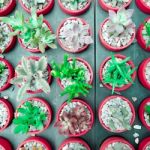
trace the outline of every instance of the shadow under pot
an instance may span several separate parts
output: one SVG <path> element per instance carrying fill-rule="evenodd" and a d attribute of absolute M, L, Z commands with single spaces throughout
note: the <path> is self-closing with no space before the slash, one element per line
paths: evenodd
<path fill-rule="evenodd" d="M 144 23 L 142 23 L 139 27 L 137 31 L 137 35 L 136 36 L 138 44 L 142 47 L 141 48 L 149 52 L 150 50 L 150 43 L 149 45 L 150 41 L 150 32 L 149 34 L 150 26 L 150 17 L 149 17 L 145 19 Z"/>
<path fill-rule="evenodd" d="M 14 76 L 14 69 L 12 65 L 5 59 L 4 58 L 0 58 L 0 92 L 1 92 L 7 89 L 11 86 L 10 81 Z"/>
<path fill-rule="evenodd" d="M 122 149 L 129 150 L 135 150 L 135 149 L 128 141 L 121 137 L 112 137 L 108 138 L 104 141 L 100 147 L 100 149 L 98 150 L 108 150 L 106 149 L 110 150 L 108 149 L 112 150 L 110 149 L 115 150 L 124 150 Z"/>
<path fill-rule="evenodd" d="M 5 138 L 4 137 L 0 137 L 0 149 L 3 150 L 13 150 L 11 143 Z"/>
<path fill-rule="evenodd" d="M 136 0 L 136 4 L 139 9 L 145 13 L 150 14 L 150 2 L 147 0 Z"/>
<path fill-rule="evenodd" d="M 2 0 L 4 1 L 0 3 L 0 16 L 5 16 L 12 12 L 16 5 L 16 0 Z"/>
<path fill-rule="evenodd" d="M 65 140 L 64 140 L 60 146 L 59 146 L 58 150 L 68 150 L 69 149 L 78 150 L 82 149 L 80 150 L 91 150 L 91 149 L 87 143 L 83 140 L 80 138 L 69 138 Z"/>
<path fill-rule="evenodd" d="M 39 137 L 30 137 L 24 141 L 18 146 L 17 150 L 22 150 L 35 149 L 50 150 L 52 150 L 51 146 L 49 142 L 48 140 L 47 142 L 47 140 L 43 138 L 38 136 Z"/>
<path fill-rule="evenodd" d="M 62 104 L 57 113 L 55 127 L 57 127 L 60 135 L 66 135 L 70 137 L 77 137 L 82 136 L 89 132 L 91 130 L 94 123 L 94 115 L 92 109 L 89 104 L 88 104 L 82 100 L 78 99 L 74 99 L 69 103 L 66 102 Z"/>
<path fill-rule="evenodd" d="M 34 135 L 38 134 L 46 130 L 49 126 L 52 120 L 52 111 L 51 107 L 47 101 L 41 98 L 35 97 L 31 97 L 24 101 L 18 106 L 16 111 L 15 114 L 15 119 L 13 120 L 13 124 L 17 125 L 16 126 L 14 130 L 14 133 L 18 134 L 18 133 Z M 27 124 L 23 123 L 26 122 L 27 122 Z"/>
<path fill-rule="evenodd" d="M 133 104 L 126 98 L 122 96 L 116 95 L 107 97 L 100 103 L 98 111 L 99 120 L 101 124 L 106 130 L 111 132 L 118 133 L 124 132 L 128 130 L 131 130 L 133 124 L 135 119 L 135 110 Z"/>
<path fill-rule="evenodd" d="M 50 0 L 36 1 L 35 3 L 35 0 L 19 0 L 20 5 L 21 5 L 26 12 L 31 13 L 31 8 L 35 7 L 37 11 L 37 15 L 43 14 L 44 15 L 48 14 L 52 9 L 54 5 L 55 1 L 54 0 Z"/>

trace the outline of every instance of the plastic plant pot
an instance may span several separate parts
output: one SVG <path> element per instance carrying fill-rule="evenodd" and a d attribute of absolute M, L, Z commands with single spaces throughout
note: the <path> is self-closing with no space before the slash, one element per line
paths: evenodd
<path fill-rule="evenodd" d="M 104 99 L 100 104 L 98 110 L 98 115 L 100 124 L 104 127 L 103 128 L 107 130 L 108 131 L 113 132 L 111 129 L 104 124 L 102 118 L 101 120 L 102 109 L 105 104 L 109 101 L 114 98 L 119 97 L 123 100 L 129 104 L 132 114 L 132 117 L 130 121 L 130 125 L 132 126 L 134 122 L 135 118 L 135 110 L 133 104 L 126 98 L 122 96 L 118 95 L 112 95 L 114 96 L 109 96 Z M 128 130 L 115 130 L 114 133 L 119 133 L 127 131 Z"/>
<path fill-rule="evenodd" d="M 144 23 L 142 23 L 139 27 L 137 31 L 137 36 L 136 34 L 137 41 L 141 48 L 149 52 L 150 50 L 150 46 L 148 47 L 147 48 L 146 43 L 143 37 L 142 32 L 144 27 Z M 149 17 L 147 18 L 146 18 L 144 22 L 148 22 L 146 21 L 150 20 L 150 17 Z M 141 0 L 139 0 L 139 1 L 140 1 Z"/>
<path fill-rule="evenodd" d="M 136 0 L 136 4 L 139 9 L 145 13 L 150 14 L 150 7 L 145 4 L 144 0 Z"/>
<path fill-rule="evenodd" d="M 35 135 L 40 133 L 46 130 L 49 126 L 52 120 L 52 110 L 50 104 L 45 100 L 41 98 L 35 97 L 30 97 L 32 98 L 28 98 L 27 100 L 21 102 L 21 103 L 17 108 L 17 109 L 21 107 L 26 101 L 36 101 L 41 103 L 44 104 L 47 109 L 48 113 L 48 117 L 46 118 L 48 118 L 44 127 L 42 130 L 31 131 L 27 132 L 31 135 Z M 16 110 L 15 115 L 15 117 L 18 117 L 18 113 Z"/>
<path fill-rule="evenodd" d="M 128 141 L 121 137 L 111 137 L 107 139 L 101 144 L 103 145 L 101 145 L 99 150 L 106 150 L 106 149 L 108 146 L 109 145 L 113 143 L 120 142 L 129 146 L 131 150 L 136 150 L 134 148 Z M 140 150 L 142 150 L 141 148 Z"/>
<path fill-rule="evenodd" d="M 78 16 L 83 14 L 84 13 L 89 9 L 91 4 L 91 0 L 88 0 L 87 4 L 86 5 L 86 6 L 79 10 L 71 10 L 67 8 L 62 4 L 61 0 L 58 0 L 58 3 L 62 11 L 67 14 L 74 16 Z"/>
<path fill-rule="evenodd" d="M 0 148 L 3 150 L 13 150 L 11 143 L 5 138 L 4 137 L 0 137 Z"/>
<path fill-rule="evenodd" d="M 43 9 L 39 10 L 37 10 L 37 15 L 43 14 L 44 15 L 48 14 L 52 9 L 54 5 L 55 1 L 53 0 L 47 0 L 48 2 L 48 3 Z M 26 12 L 31 13 L 31 10 L 29 9 L 23 4 L 22 0 L 18 0 L 20 4 Z"/>
<path fill-rule="evenodd" d="M 111 90 L 112 90 L 112 86 L 108 84 L 103 83 L 103 74 L 102 76 L 103 72 L 103 69 L 105 65 L 111 58 L 112 57 L 107 57 L 102 63 L 100 66 L 99 71 L 99 78 L 103 85 L 107 88 Z M 128 83 L 130 84 L 127 84 L 121 87 L 117 87 L 113 90 L 119 92 L 120 92 L 128 89 L 132 84 L 133 83 Z M 116 54 L 115 57 L 119 58 L 124 59 L 127 57 L 125 56 L 120 54 Z M 135 68 L 135 67 L 132 61 L 130 60 L 129 59 L 128 63 L 131 67 L 132 69 Z M 132 75 L 132 80 L 134 81 L 136 77 L 136 70 Z"/>
<path fill-rule="evenodd" d="M 0 127 L 0 132 L 1 132 L 7 128 L 11 122 L 14 116 L 14 110 L 12 104 L 7 100 L 3 98 L 0 98 L 0 103 L 4 105 L 7 110 L 8 116 L 6 123 L 1 129 Z M 1 146 L 1 142 L 0 144 Z M 1 141 L 1 140 L 0 139 L 0 141 Z"/>
<path fill-rule="evenodd" d="M 144 139 L 140 142 L 138 149 L 139 150 L 146 150 L 146 147 L 150 145 L 150 137 L 148 137 Z"/>
<path fill-rule="evenodd" d="M 85 67 L 86 65 L 91 75 L 91 77 L 89 82 L 90 86 L 93 82 L 93 72 L 92 68 L 88 62 L 81 58 L 77 57 L 76 60 L 81 62 L 85 64 Z M 58 85 L 62 88 L 60 89 L 64 89 L 64 87 L 61 83 L 61 81 L 58 77 L 57 81 Z M 69 59 L 70 62 L 72 59 Z"/>
<path fill-rule="evenodd" d="M 78 102 L 86 106 L 89 111 L 91 115 L 91 125 L 88 130 L 83 131 L 79 133 L 73 134 L 75 135 L 71 134 L 68 134 L 69 137 L 78 137 L 82 136 L 86 134 L 91 130 L 94 123 L 94 114 L 92 109 L 90 105 L 84 101 L 80 99 L 74 99 L 70 102 Z M 56 117 L 56 123 L 59 119 L 60 121 L 60 114 L 62 111 L 65 105 L 66 107 L 67 103 L 68 102 L 64 102 L 60 107 L 57 112 Z"/>
<path fill-rule="evenodd" d="M 2 9 L 0 9 L 0 16 L 5 16 L 12 12 L 16 5 L 16 0 L 10 0 L 10 2 L 6 5 L 8 6 L 6 6 Z"/>
<path fill-rule="evenodd" d="M 126 45 L 121 47 L 114 47 L 108 44 L 103 38 L 102 33 L 102 29 L 104 25 L 109 19 L 107 17 L 102 23 L 100 26 L 99 33 L 99 39 L 102 45 L 108 50 L 116 52 L 121 51 L 125 49 L 130 46 L 133 42 L 135 38 L 136 33 L 136 29 L 134 27 L 134 35 L 133 33 L 131 40 L 130 38 L 130 42 Z"/>
<path fill-rule="evenodd" d="M 27 48 L 25 44 L 23 42 L 21 38 L 18 38 L 18 40 L 22 48 L 30 52 L 35 53 L 39 53 L 42 52 L 38 49 L 40 48 Z M 43 22 L 48 26 L 49 30 L 53 33 L 52 27 L 51 27 L 50 23 L 46 20 L 44 18 Z M 48 45 L 46 48 L 47 51 L 48 47 Z"/>
<path fill-rule="evenodd" d="M 117 12 L 119 9 L 119 7 L 112 7 L 108 5 L 103 1 L 105 0 L 100 0 L 98 1 L 100 6 L 106 11 L 112 10 Z M 130 1 L 122 6 L 124 8 L 130 7 L 128 6 L 131 4 L 132 0 L 128 0 Z"/>
<path fill-rule="evenodd" d="M 68 52 L 73 53 L 79 53 L 85 51 L 89 46 L 90 45 L 86 45 L 76 51 L 71 50 L 63 44 L 60 38 L 59 37 L 60 30 L 64 25 L 64 23 L 68 20 L 79 20 L 85 25 L 88 23 L 83 19 L 75 17 L 69 17 L 71 18 L 64 19 L 59 26 L 57 30 L 57 39 L 58 43 L 62 49 L 63 49 Z M 89 34 L 91 37 L 92 33 L 91 28 L 89 28 Z"/>
<path fill-rule="evenodd" d="M 87 143 L 83 140 L 80 138 L 69 138 L 65 140 L 64 140 L 59 147 L 58 150 L 62 150 L 65 145 L 72 143 L 78 143 L 84 146 L 87 150 L 91 150 L 91 149 Z"/>
<path fill-rule="evenodd" d="M 39 143 L 45 147 L 45 150 L 52 150 L 50 143 L 45 139 L 41 137 L 37 136 L 35 137 L 30 137 L 24 141 L 18 146 L 17 150 L 21 150 L 19 149 L 21 148 L 26 144 L 30 142 L 35 142 Z"/>
<path fill-rule="evenodd" d="M 0 92 L 1 92 L 7 89 L 11 86 L 10 81 L 14 76 L 14 69 L 12 65 L 9 63 L 11 62 L 9 62 L 5 59 L 0 57 L 0 62 L 2 62 L 7 66 L 8 70 L 8 75 L 9 73 L 7 80 L 8 81 L 4 84 L 6 85 L 4 85 L 0 88 Z"/>

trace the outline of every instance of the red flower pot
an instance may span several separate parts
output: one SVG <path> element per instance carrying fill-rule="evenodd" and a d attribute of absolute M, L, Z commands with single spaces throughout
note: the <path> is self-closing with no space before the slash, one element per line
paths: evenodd
<path fill-rule="evenodd" d="M 133 104 L 126 98 L 122 96 L 118 95 L 112 95 L 114 96 L 109 96 L 104 99 L 100 104 L 98 110 L 99 121 L 100 123 L 103 127 L 104 128 L 108 131 L 112 132 L 112 130 L 104 124 L 102 118 L 101 120 L 102 110 L 103 106 L 109 101 L 114 98 L 119 97 L 123 100 L 128 103 L 131 109 L 132 113 L 132 117 L 130 123 L 131 126 L 134 122 L 135 118 L 135 110 Z M 120 133 L 125 131 L 127 130 L 116 130 L 115 133 Z"/>
<path fill-rule="evenodd" d="M 89 9 L 91 4 L 91 0 L 88 0 L 88 2 L 85 7 L 79 10 L 71 10 L 67 8 L 62 4 L 61 0 L 58 0 L 58 3 L 62 11 L 66 13 L 67 14 L 74 16 L 78 16 L 83 14 L 84 13 Z"/>
<path fill-rule="evenodd" d="M 138 44 L 142 47 L 141 48 L 147 51 L 150 51 L 150 46 L 148 47 L 147 48 L 146 43 L 143 37 L 142 33 L 144 26 L 143 22 L 139 27 L 137 31 L 137 35 L 136 36 Z M 147 18 L 146 18 L 144 22 L 148 22 L 146 21 L 150 20 L 150 17 L 149 17 Z M 141 0 L 139 0 L 139 1 L 140 1 Z"/>
<path fill-rule="evenodd" d="M 52 150 L 50 143 L 45 139 L 41 137 L 36 137 L 38 136 L 34 137 L 30 137 L 24 141 L 18 146 L 17 150 L 21 150 L 19 149 L 21 148 L 26 144 L 30 142 L 35 142 L 39 143 L 45 147 L 45 150 Z"/>
<path fill-rule="evenodd" d="M 150 137 L 148 137 L 144 139 L 140 142 L 138 149 L 139 150 L 146 150 L 146 147 L 150 145 Z"/>
<path fill-rule="evenodd" d="M 0 58 L 0 62 L 2 62 L 7 66 L 9 74 L 8 77 L 7 81 L 4 86 L 0 88 L 0 92 L 1 92 L 7 89 L 11 86 L 10 81 L 14 76 L 14 69 L 12 65 L 5 59 L 4 58 Z"/>
<path fill-rule="evenodd" d="M 61 48 L 68 52 L 73 53 L 79 53 L 85 51 L 88 47 L 90 45 L 86 45 L 79 49 L 77 50 L 79 51 L 72 51 L 62 43 L 61 39 L 59 38 L 60 30 L 64 25 L 64 23 L 68 20 L 79 20 L 85 25 L 88 23 L 83 19 L 75 17 L 69 17 L 71 18 L 64 19 L 59 26 L 57 30 L 57 40 Z M 90 28 L 89 29 L 89 34 L 91 37 L 92 33 L 92 32 Z"/>
<path fill-rule="evenodd" d="M 111 137 L 107 139 L 106 139 L 102 144 L 99 150 L 106 150 L 106 149 L 108 146 L 109 145 L 113 143 L 120 142 L 129 146 L 131 150 L 136 150 L 134 148 L 128 141 L 121 137 Z M 140 150 L 142 150 L 141 148 Z"/>
<path fill-rule="evenodd" d="M 146 58 L 148 59 L 144 59 L 140 65 L 138 69 L 138 77 L 141 83 L 145 88 L 150 89 L 150 83 L 148 83 L 148 81 L 146 79 L 145 70 L 147 65 L 150 61 L 150 58 Z"/>
<path fill-rule="evenodd" d="M 87 143 L 83 140 L 79 138 L 69 138 L 65 140 L 64 140 L 60 146 L 59 146 L 58 150 L 62 150 L 64 146 L 69 144 L 72 143 L 78 143 L 84 146 L 87 150 L 91 150 L 91 149 Z"/>
<path fill-rule="evenodd" d="M 0 16 L 6 16 L 7 15 L 15 8 L 16 4 L 16 0 L 9 0 L 11 1 L 7 4 L 8 5 L 3 8 L 5 9 L 0 9 Z"/>
<path fill-rule="evenodd" d="M 108 5 L 103 1 L 105 0 L 98 0 L 100 6 L 106 11 L 112 10 L 117 12 L 119 9 L 119 7 L 112 7 Z M 124 8 L 130 7 L 128 6 L 131 4 L 132 0 L 128 0 L 130 1 L 122 6 Z"/>
<path fill-rule="evenodd" d="M 0 137 L 0 148 L 2 148 L 2 150 L 13 150 L 11 143 L 5 138 L 4 137 Z"/>
<path fill-rule="evenodd" d="M 91 75 L 91 77 L 89 83 L 90 84 L 94 83 L 93 82 L 93 71 L 91 66 L 90 66 L 88 62 L 81 58 L 77 57 L 76 60 L 85 64 L 87 67 Z M 57 81 L 58 85 L 62 88 L 60 89 L 64 89 L 64 87 L 61 83 L 61 81 L 58 77 Z M 67 61 L 71 61 L 73 59 L 71 58 Z"/>
<path fill-rule="evenodd" d="M 102 33 L 102 29 L 104 25 L 109 19 L 107 17 L 102 23 L 100 26 L 99 33 L 99 38 L 101 43 L 107 50 L 114 51 L 114 52 L 121 51 L 125 49 L 130 46 L 133 42 L 135 38 L 136 33 L 136 29 L 134 27 L 134 31 L 135 31 L 133 35 L 132 34 L 132 38 L 131 38 L 129 43 L 127 45 L 120 47 L 114 47 L 108 44 L 103 38 Z"/>
<path fill-rule="evenodd" d="M 91 125 L 88 130 L 83 131 L 74 135 L 70 134 L 67 135 L 70 137 L 78 137 L 82 136 L 86 134 L 91 130 L 94 123 L 94 114 L 92 109 L 90 105 L 84 101 L 79 99 L 74 99 L 70 102 L 79 102 L 87 107 L 91 115 Z M 60 107 L 57 112 L 56 117 L 56 121 L 57 123 L 60 119 L 60 114 L 63 109 L 67 104 L 67 102 L 64 102 Z"/>
<path fill-rule="evenodd" d="M 30 97 L 32 98 L 28 98 L 27 100 L 21 102 L 21 103 L 17 108 L 17 109 L 21 107 L 26 101 L 37 101 L 43 104 L 44 104 L 47 109 L 48 113 L 48 118 L 46 124 L 42 130 L 31 131 L 27 132 L 31 135 L 39 134 L 40 133 L 46 130 L 49 126 L 52 120 L 52 110 L 50 104 L 45 100 L 41 98 L 35 97 Z M 15 116 L 16 117 L 18 117 L 18 112 L 16 109 Z"/>
<path fill-rule="evenodd" d="M 147 6 L 143 0 L 136 0 L 136 4 L 139 9 L 145 13 L 150 14 L 150 7 Z"/>
<path fill-rule="evenodd" d="M 105 65 L 107 62 L 108 61 L 112 58 L 111 57 L 107 57 L 102 63 L 100 66 L 99 73 L 99 78 L 103 85 L 107 88 L 111 90 L 112 90 L 112 86 L 108 84 L 103 83 L 103 74 L 102 76 L 103 72 L 103 69 Z M 121 87 L 116 87 L 115 90 L 116 91 L 118 92 L 123 91 L 129 88 L 132 84 L 133 83 L 128 83 L 130 84 L 127 84 Z M 127 58 L 126 57 L 126 56 L 118 54 L 116 54 L 115 57 L 123 59 Z M 128 64 L 132 67 L 130 68 L 135 68 L 135 67 L 132 61 L 130 60 L 129 59 Z M 132 75 L 132 79 L 134 82 L 136 75 L 136 70 Z"/>
<path fill-rule="evenodd" d="M 48 14 L 50 12 L 54 5 L 55 1 L 53 0 L 47 0 L 48 2 L 48 3 L 45 8 L 41 9 L 42 10 L 37 10 L 37 15 L 43 14 L 44 15 Z M 31 13 L 31 10 L 26 7 L 23 3 L 22 0 L 19 0 L 20 5 L 21 5 L 26 12 Z"/>
<path fill-rule="evenodd" d="M 13 107 L 9 101 L 3 98 L 0 98 L 0 103 L 4 105 L 7 110 L 8 116 L 6 123 L 3 127 L 4 128 L 0 128 L 0 132 L 1 132 L 8 127 L 12 120 L 14 116 L 14 112 Z M 1 142 L 0 144 L 1 146 Z M 1 141 L 1 140 L 0 139 L 0 141 Z"/>
<path fill-rule="evenodd" d="M 27 48 L 25 44 L 24 44 L 22 39 L 20 38 L 18 38 L 19 44 L 20 42 L 21 47 L 30 52 L 35 53 L 39 53 L 42 52 L 38 49 L 40 48 Z M 46 20 L 44 18 L 43 22 L 48 26 L 49 30 L 53 33 L 52 27 L 51 27 L 50 23 Z M 45 48 L 48 49 L 48 46 Z"/>

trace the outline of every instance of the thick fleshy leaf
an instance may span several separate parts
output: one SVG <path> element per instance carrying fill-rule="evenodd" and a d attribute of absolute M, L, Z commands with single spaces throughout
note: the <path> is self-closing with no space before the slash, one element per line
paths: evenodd
<path fill-rule="evenodd" d="M 37 64 L 38 66 L 38 70 L 45 71 L 47 67 L 48 63 L 47 61 L 47 57 L 46 56 L 42 56 L 37 63 L 39 64 Z"/>

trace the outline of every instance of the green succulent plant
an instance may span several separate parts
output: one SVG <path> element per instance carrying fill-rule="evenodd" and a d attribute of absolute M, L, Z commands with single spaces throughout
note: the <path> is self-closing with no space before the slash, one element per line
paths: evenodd
<path fill-rule="evenodd" d="M 9 0 L 0 0 L 0 8 L 2 8 L 6 6 L 9 2 Z"/>
<path fill-rule="evenodd" d="M 150 105 L 146 105 L 145 107 L 145 111 L 149 116 L 149 122 L 150 120 Z"/>
<path fill-rule="evenodd" d="M 115 142 L 117 143 L 113 144 L 114 145 L 109 148 L 106 149 L 108 150 L 130 150 L 130 147 L 125 144 L 120 142 Z"/>
<path fill-rule="evenodd" d="M 147 21 L 144 25 L 146 29 L 146 33 L 144 34 L 143 35 L 147 37 L 149 38 L 146 40 L 146 46 L 149 47 L 150 45 L 150 23 L 148 22 Z"/>
<path fill-rule="evenodd" d="M 0 63 L 0 76 L 1 76 L 6 68 L 6 66 L 2 63 Z"/>

